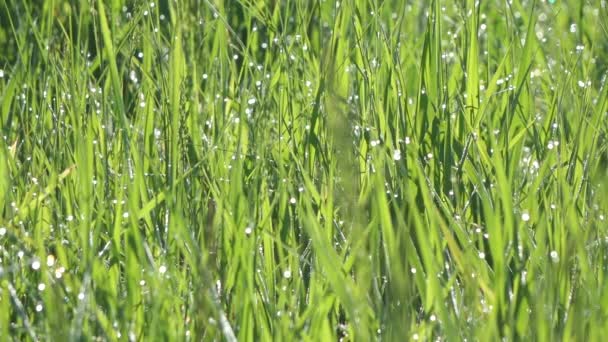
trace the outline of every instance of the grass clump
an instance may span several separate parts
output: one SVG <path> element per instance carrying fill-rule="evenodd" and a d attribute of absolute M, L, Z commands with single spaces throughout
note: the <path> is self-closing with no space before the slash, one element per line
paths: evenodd
<path fill-rule="evenodd" d="M 428 340 L 600 340 L 606 333 L 608 303 L 606 279 L 608 194 L 608 28 L 602 19 L 608 15 L 605 1 L 365 1 L 361 0 L 331 1 L 43 1 L 0 1 L 0 337 L 15 340 Z"/>

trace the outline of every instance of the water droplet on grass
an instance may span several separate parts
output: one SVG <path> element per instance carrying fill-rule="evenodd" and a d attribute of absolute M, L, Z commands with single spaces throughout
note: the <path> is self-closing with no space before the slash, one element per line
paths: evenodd
<path fill-rule="evenodd" d="M 35 260 L 33 261 L 31 266 L 33 270 L 39 270 L 41 266 L 41 264 L 39 260 Z"/>
<path fill-rule="evenodd" d="M 159 268 L 159 273 L 162 275 L 166 273 L 167 269 L 168 268 L 164 265 L 161 265 Z"/>
<path fill-rule="evenodd" d="M 288 269 L 283 272 L 283 277 L 287 279 L 290 279 L 292 275 L 291 271 L 292 270 Z"/>
<path fill-rule="evenodd" d="M 559 262 L 559 257 L 558 252 L 554 250 L 550 252 L 550 256 L 553 263 L 555 263 Z"/>
<path fill-rule="evenodd" d="M 60 269 L 56 269 L 58 270 L 55 270 L 55 274 L 54 274 L 56 279 L 58 279 L 62 278 L 63 272 L 62 273 Z"/>

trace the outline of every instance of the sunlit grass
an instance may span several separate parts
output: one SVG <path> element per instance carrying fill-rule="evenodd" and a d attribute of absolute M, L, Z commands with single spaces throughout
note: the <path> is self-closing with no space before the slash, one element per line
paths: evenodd
<path fill-rule="evenodd" d="M 608 222 L 608 45 L 607 4 L 603 1 L 362 1 L 162 1 L 158 2 L 98 1 L 0 1 L 0 339 L 25 340 L 330 340 L 602 340 L 608 316 Z"/>

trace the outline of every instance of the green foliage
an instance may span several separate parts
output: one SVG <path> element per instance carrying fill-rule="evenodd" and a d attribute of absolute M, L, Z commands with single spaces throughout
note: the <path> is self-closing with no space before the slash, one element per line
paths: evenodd
<path fill-rule="evenodd" d="M 144 2 L 119 0 L 51 1 L 0 0 L 0 340 L 308 340 L 602 340 L 608 315 L 608 172 L 608 27 L 604 22 L 608 12 L 604 1 L 507 1 L 387 0 L 301 1 L 203 0 Z"/>

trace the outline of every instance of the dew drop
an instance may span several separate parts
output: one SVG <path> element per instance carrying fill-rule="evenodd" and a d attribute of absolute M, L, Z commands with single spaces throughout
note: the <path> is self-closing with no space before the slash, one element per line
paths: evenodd
<path fill-rule="evenodd" d="M 554 250 L 550 252 L 550 256 L 553 263 L 555 263 L 559 262 L 559 257 L 558 252 Z"/>
<path fill-rule="evenodd" d="M 64 267 L 60 267 L 55 270 L 55 277 L 58 279 L 62 278 L 64 272 L 66 271 Z"/>
<path fill-rule="evenodd" d="M 283 274 L 284 278 L 289 279 L 291 278 L 292 274 L 290 269 L 288 269 L 284 271 Z"/>
<path fill-rule="evenodd" d="M 50 254 L 46 256 L 46 265 L 50 267 L 54 265 L 55 265 L 55 256 L 51 254 Z"/>
<path fill-rule="evenodd" d="M 40 261 L 39 260 L 35 260 L 33 261 L 31 266 L 33 270 L 39 270 L 41 265 Z"/>

